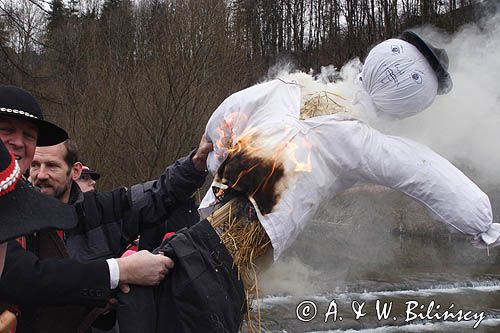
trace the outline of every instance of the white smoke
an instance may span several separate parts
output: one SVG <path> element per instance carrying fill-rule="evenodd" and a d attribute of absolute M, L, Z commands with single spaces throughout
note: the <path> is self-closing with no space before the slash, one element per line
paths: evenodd
<path fill-rule="evenodd" d="M 294 296 L 301 296 L 313 293 L 319 290 L 317 286 L 313 282 L 317 277 L 319 273 L 315 271 L 309 266 L 300 261 L 298 258 L 288 258 L 277 262 L 266 271 L 260 275 L 258 279 L 260 292 L 263 294 L 278 294 L 282 293 Z"/>
<path fill-rule="evenodd" d="M 449 70 L 455 87 L 449 94 L 437 97 L 433 105 L 419 115 L 399 121 L 371 124 L 383 132 L 410 138 L 427 145 L 437 152 L 456 164 L 469 176 L 481 184 L 497 184 L 500 180 L 500 56 L 500 13 L 482 23 L 481 28 L 474 24 L 464 26 L 459 32 L 450 36 L 441 33 L 429 27 L 414 29 L 417 33 L 437 47 L 446 49 L 450 60 Z"/>

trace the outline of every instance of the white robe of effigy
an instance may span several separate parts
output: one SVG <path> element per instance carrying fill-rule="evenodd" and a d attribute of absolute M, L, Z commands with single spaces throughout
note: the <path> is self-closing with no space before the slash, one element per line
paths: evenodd
<path fill-rule="evenodd" d="M 474 183 L 448 161 L 425 146 L 413 141 L 399 137 L 385 135 L 372 128 L 362 121 L 346 115 L 329 115 L 300 120 L 301 93 L 298 83 L 274 80 L 247 88 L 228 97 L 217 109 L 208 122 L 205 135 L 214 143 L 214 151 L 209 155 L 208 164 L 209 171 L 215 174 L 233 146 L 238 142 L 248 142 L 251 153 L 262 158 L 279 161 L 284 169 L 284 175 L 275 188 L 280 198 L 270 211 L 263 214 L 258 203 L 250 198 L 256 209 L 258 218 L 271 240 L 275 261 L 289 247 L 315 214 L 321 202 L 360 181 L 384 185 L 402 192 L 418 201 L 426 207 L 434 218 L 467 235 L 471 235 L 476 246 L 497 245 L 500 234 L 500 224 L 492 223 L 492 211 L 489 199 Z M 212 192 L 208 191 L 200 206 L 200 214 L 205 217 L 212 212 L 216 199 Z"/>

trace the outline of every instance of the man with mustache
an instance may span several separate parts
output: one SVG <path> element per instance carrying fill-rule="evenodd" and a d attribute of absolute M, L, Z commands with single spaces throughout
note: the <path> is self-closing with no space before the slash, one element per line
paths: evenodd
<path fill-rule="evenodd" d="M 75 141 L 68 139 L 62 143 L 53 146 L 41 147 L 36 148 L 34 157 L 30 169 L 30 177 L 31 181 L 35 186 L 39 187 L 41 192 L 57 199 L 64 203 L 68 203 L 72 186 L 76 186 L 76 180 L 80 178 L 83 166 L 81 162 L 78 162 L 78 151 Z"/>

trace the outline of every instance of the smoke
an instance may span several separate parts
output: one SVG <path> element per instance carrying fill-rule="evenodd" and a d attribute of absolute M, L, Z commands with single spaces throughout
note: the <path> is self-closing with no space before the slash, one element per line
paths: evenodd
<path fill-rule="evenodd" d="M 428 146 L 454 163 L 471 178 L 483 185 L 499 184 L 500 178 L 500 57 L 500 14 L 497 14 L 478 25 L 473 24 L 465 26 L 454 35 L 447 35 L 428 27 L 419 28 L 414 30 L 436 46 L 447 50 L 450 61 L 449 71 L 453 80 L 454 88 L 449 94 L 437 97 L 433 105 L 419 115 L 399 121 L 370 124 L 385 133 L 411 138 Z"/>
<path fill-rule="evenodd" d="M 258 277 L 260 291 L 264 294 L 285 294 L 295 296 L 303 296 L 319 291 L 318 287 L 313 282 L 318 276 L 319 272 L 317 272 L 311 267 L 305 264 L 299 259 L 299 258 L 296 257 L 292 258 L 286 258 L 277 262 Z"/>

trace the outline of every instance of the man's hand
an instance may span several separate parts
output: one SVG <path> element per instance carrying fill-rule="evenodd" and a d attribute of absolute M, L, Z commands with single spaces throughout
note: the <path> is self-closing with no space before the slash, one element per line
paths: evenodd
<path fill-rule="evenodd" d="M 205 135 L 203 135 L 197 150 L 195 154 L 192 158 L 192 161 L 195 167 L 198 171 L 206 171 L 207 167 L 206 161 L 209 153 L 213 150 L 213 145 L 212 143 L 207 141 Z"/>
<path fill-rule="evenodd" d="M 143 250 L 126 257 L 118 258 L 117 260 L 119 267 L 120 280 L 119 282 L 121 290 L 126 294 L 129 290 L 128 284 L 132 284 L 148 286 L 156 285 L 160 283 L 168 272 L 174 266 L 174 262 L 169 258 L 160 254 L 155 255 L 145 250 Z"/>

